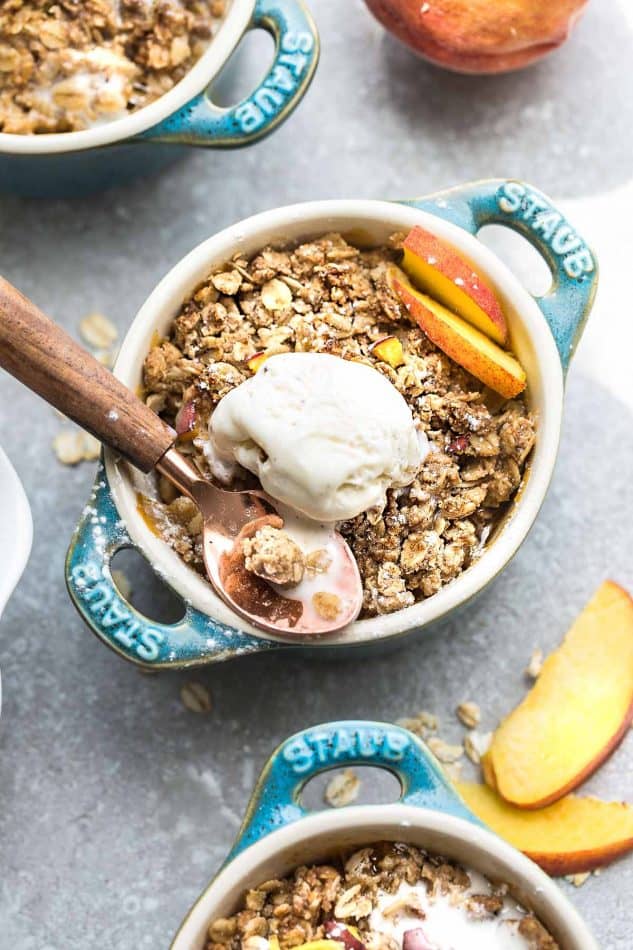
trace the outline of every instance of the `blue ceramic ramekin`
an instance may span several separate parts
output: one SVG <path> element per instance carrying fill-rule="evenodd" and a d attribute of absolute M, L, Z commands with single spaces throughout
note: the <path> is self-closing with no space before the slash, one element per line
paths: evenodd
<path fill-rule="evenodd" d="M 67 562 L 67 582 L 75 605 L 92 630 L 110 647 L 129 660 L 156 670 L 217 662 L 249 653 L 281 649 L 310 649 L 324 656 L 344 650 L 384 647 L 409 634 L 419 633 L 470 601 L 502 571 L 520 547 L 535 520 L 546 493 L 556 460 L 562 419 L 565 372 L 589 312 L 597 285 L 597 263 L 586 243 L 544 195 L 522 182 L 501 179 L 479 182 L 414 201 L 322 201 L 275 209 L 248 219 L 207 240 L 182 260 L 159 284 L 137 316 L 122 346 L 114 372 L 134 392 L 141 383 L 143 362 L 155 334 L 165 336 L 183 301 L 215 267 L 238 253 L 251 255 L 269 243 L 291 242 L 333 231 L 362 235 L 379 245 L 391 234 L 419 224 L 451 244 L 488 278 L 503 302 L 514 348 L 529 376 L 527 398 L 538 417 L 538 432 L 527 479 L 510 513 L 478 560 L 433 597 L 392 614 L 357 621 L 338 633 L 323 638 L 275 637 L 256 631 L 229 610 L 215 594 L 207 581 L 186 565 L 168 545 L 153 534 L 137 509 L 137 491 L 128 468 L 106 451 L 92 497 L 71 544 Z M 134 609 L 113 584 L 109 564 L 117 549 L 135 545 L 186 604 L 183 620 L 173 625 L 153 623 Z M 540 251 L 552 270 L 552 287 L 543 297 L 533 298 L 499 258 L 476 238 L 478 229 L 495 222 L 523 234 Z"/>
<path fill-rule="evenodd" d="M 132 114 L 87 130 L 59 134 L 23 135 L 0 133 L 0 191 L 29 196 L 74 196 L 119 184 L 139 175 L 148 175 L 167 165 L 182 154 L 184 146 L 231 147 L 246 146 L 268 134 L 292 112 L 307 91 L 318 63 L 319 43 L 316 27 L 302 0 L 231 0 L 226 17 L 205 53 L 179 84 L 158 100 Z M 264 29 L 274 36 L 276 49 L 272 66 L 256 90 L 246 99 L 233 107 L 224 109 L 213 104 L 207 91 L 247 30 Z"/>
<path fill-rule="evenodd" d="M 208 925 L 215 919 L 234 913 L 247 890 L 265 881 L 285 876 L 300 865 L 323 861 L 328 855 L 385 840 L 407 842 L 470 867 L 496 882 L 508 884 L 512 895 L 542 921 L 564 950 L 598 950 L 598 946 L 585 924 L 558 887 L 539 867 L 484 827 L 455 792 L 426 746 L 416 736 L 396 726 L 372 722 L 336 722 L 308 729 L 288 739 L 275 751 L 260 776 L 236 842 L 221 871 L 190 910 L 172 944 L 171 950 L 205 950 Z M 365 805 L 308 813 L 300 802 L 305 783 L 321 772 L 350 765 L 374 766 L 388 770 L 398 778 L 402 790 L 399 802 L 383 805 Z"/>

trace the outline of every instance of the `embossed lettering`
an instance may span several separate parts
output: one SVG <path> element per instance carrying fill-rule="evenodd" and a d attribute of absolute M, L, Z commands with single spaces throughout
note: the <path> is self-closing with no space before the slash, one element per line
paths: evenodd
<path fill-rule="evenodd" d="M 508 214 L 516 213 L 520 209 L 522 200 L 525 194 L 525 188 L 517 182 L 508 182 L 502 188 L 503 193 L 498 202 L 501 210 Z"/>
<path fill-rule="evenodd" d="M 276 111 L 283 103 L 283 96 L 277 91 L 266 86 L 262 86 L 253 96 L 253 100 L 262 112 L 267 115 L 274 115 Z"/>
<path fill-rule="evenodd" d="M 342 757 L 347 757 L 353 753 L 354 745 L 354 737 L 344 730 L 338 730 L 334 733 L 333 742 L 333 747 L 332 752 L 334 759 L 338 759 Z"/>
<path fill-rule="evenodd" d="M 251 101 L 246 101 L 237 108 L 235 113 L 237 121 L 243 131 L 248 133 L 256 130 L 260 127 L 264 120 L 264 116 L 256 104 Z"/>
<path fill-rule="evenodd" d="M 547 240 L 551 240 L 555 233 L 557 228 L 562 221 L 561 215 L 557 212 L 550 210 L 548 211 L 543 211 L 536 215 L 533 225 L 533 231 L 539 231 Z"/>
<path fill-rule="evenodd" d="M 523 204 L 524 209 L 523 216 L 524 220 L 529 221 L 535 211 L 541 211 L 547 208 L 548 206 L 546 202 L 538 196 L 533 193 L 528 193 Z"/>
<path fill-rule="evenodd" d="M 308 63 L 308 58 L 301 53 L 285 53 L 280 56 L 279 61 L 283 66 L 289 67 L 289 68 L 296 79 L 300 78 L 305 70 Z"/>
<path fill-rule="evenodd" d="M 594 269 L 594 263 L 593 258 L 588 248 L 584 247 L 575 253 L 567 257 L 564 262 L 564 268 L 569 277 L 577 279 L 584 274 L 592 273 Z"/>
<path fill-rule="evenodd" d="M 539 235 L 551 248 L 554 254 L 562 259 L 562 266 L 567 276 L 573 279 L 582 279 L 584 275 L 593 272 L 595 265 L 590 251 L 558 211 L 552 208 L 545 199 L 516 182 L 506 182 L 500 190 L 498 197 L 498 205 L 501 211 L 509 215 L 519 216 L 535 234 Z"/>
<path fill-rule="evenodd" d="M 312 764 L 313 758 L 313 754 L 304 739 L 300 737 L 293 742 L 285 745 L 283 751 L 283 756 L 296 774 L 301 774 L 309 770 Z"/>
<path fill-rule="evenodd" d="M 369 758 L 374 757 L 377 753 L 377 747 L 376 736 L 371 733 L 368 733 L 363 730 L 359 734 L 358 738 L 359 744 L 359 751 L 362 756 Z"/>
<path fill-rule="evenodd" d="M 552 248 L 556 254 L 562 255 L 575 250 L 580 246 L 581 242 L 568 224 L 563 224 L 554 237 L 552 241 Z"/>
<path fill-rule="evenodd" d="M 99 579 L 99 572 L 97 566 L 92 562 L 74 566 L 72 570 L 71 575 L 78 588 L 82 588 L 91 585 Z"/>
<path fill-rule="evenodd" d="M 383 756 L 390 761 L 396 762 L 402 759 L 404 751 L 410 744 L 409 738 L 404 733 L 387 732 L 385 735 L 385 743 L 383 749 Z"/>
<path fill-rule="evenodd" d="M 129 619 L 130 615 L 128 611 L 116 603 L 112 603 L 106 610 L 101 620 L 102 626 L 106 629 Z"/>
<path fill-rule="evenodd" d="M 133 623 L 129 628 L 121 627 L 113 632 L 113 638 L 128 649 L 132 649 L 135 645 L 134 641 L 134 637 L 138 630 L 138 624 Z"/>
<path fill-rule="evenodd" d="M 319 763 L 324 764 L 328 759 L 328 749 L 330 737 L 327 733 L 310 733 L 310 742 L 316 747 L 316 756 Z"/>
<path fill-rule="evenodd" d="M 388 762 L 399 762 L 410 742 L 405 733 L 380 729 L 360 728 L 353 732 L 343 729 L 330 733 L 318 731 L 308 733 L 295 739 L 283 747 L 283 757 L 296 775 L 303 775 L 315 767 L 331 765 L 339 761 L 360 761 L 378 758 Z"/>
<path fill-rule="evenodd" d="M 101 611 L 103 607 L 107 606 L 112 599 L 113 593 L 110 587 L 104 582 L 99 582 L 86 591 L 84 596 L 89 605 L 89 608 L 92 613 L 97 613 Z"/>
<path fill-rule="evenodd" d="M 87 603 L 89 611 L 97 618 L 100 626 L 115 641 L 127 649 L 132 650 L 142 659 L 148 661 L 158 659 L 159 649 L 165 639 L 160 631 L 151 627 L 144 627 L 121 602 L 102 572 L 101 565 L 93 561 L 72 567 L 71 575 L 79 595 Z"/>
<path fill-rule="evenodd" d="M 289 31 L 282 37 L 281 48 L 284 52 L 301 52 L 307 54 L 311 52 L 314 46 L 314 39 L 311 33 L 303 31 Z"/>
<path fill-rule="evenodd" d="M 294 80 L 292 75 L 285 65 L 276 65 L 273 70 L 266 84 L 273 88 L 278 89 L 284 92 L 292 92 L 295 86 Z"/>
<path fill-rule="evenodd" d="M 137 648 L 137 653 L 139 657 L 147 661 L 158 659 L 159 653 L 159 649 L 164 641 L 163 635 L 157 630 L 153 628 L 148 628 L 143 630 L 140 636 L 140 642 Z"/>
<path fill-rule="evenodd" d="M 275 116 L 286 100 L 296 89 L 296 81 L 300 79 L 309 65 L 309 54 L 314 50 L 314 39 L 311 33 L 291 31 L 282 37 L 280 55 L 269 76 L 251 98 L 238 106 L 235 110 L 235 118 L 242 131 L 247 134 L 255 132 L 265 123 L 266 119 Z"/>

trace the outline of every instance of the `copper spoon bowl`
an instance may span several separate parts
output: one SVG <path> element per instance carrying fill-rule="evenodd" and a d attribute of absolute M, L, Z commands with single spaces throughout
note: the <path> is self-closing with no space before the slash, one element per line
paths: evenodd
<path fill-rule="evenodd" d="M 323 575 L 323 589 L 338 598 L 339 609 L 334 618 L 322 617 L 313 607 L 310 598 L 294 596 L 292 591 L 283 591 L 245 570 L 240 541 L 263 523 L 284 524 L 276 511 L 274 501 L 261 492 L 232 492 L 220 489 L 209 481 L 174 448 L 176 433 L 102 365 L 6 280 L 0 278 L 0 365 L 37 394 L 144 472 L 159 471 L 198 506 L 203 518 L 203 552 L 208 578 L 219 595 L 234 611 L 256 627 L 273 634 L 310 636 L 335 632 L 355 620 L 362 606 L 362 585 L 355 558 L 341 535 L 332 531 L 331 542 L 336 548 L 335 568 Z"/>

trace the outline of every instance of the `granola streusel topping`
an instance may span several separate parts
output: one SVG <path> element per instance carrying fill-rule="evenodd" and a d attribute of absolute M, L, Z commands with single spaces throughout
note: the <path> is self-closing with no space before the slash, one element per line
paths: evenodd
<path fill-rule="evenodd" d="M 283 530 L 267 525 L 262 528 L 252 536 L 243 540 L 242 545 L 246 569 L 267 581 L 285 587 L 295 587 L 302 581 L 305 571 L 305 557 L 299 545 Z"/>
<path fill-rule="evenodd" d="M 388 247 L 360 251 L 339 234 L 329 234 L 286 249 L 268 247 L 250 258 L 239 254 L 213 272 L 183 304 L 166 339 L 157 341 L 144 361 L 144 384 L 147 403 L 180 431 L 188 420 L 178 447 L 189 454 L 204 474 L 212 476 L 207 437 L 209 418 L 220 400 L 264 365 L 270 355 L 291 352 L 327 353 L 365 363 L 384 375 L 406 400 L 419 430 L 427 437 L 432 447 L 411 485 L 388 491 L 385 508 L 371 509 L 338 526 L 357 558 L 364 588 L 363 616 L 390 613 L 433 595 L 475 561 L 521 485 L 535 437 L 535 420 L 522 396 L 509 401 L 491 392 L 433 345 L 387 285 L 386 269 L 398 259 L 401 236 L 394 235 Z M 167 539 L 189 565 L 203 572 L 200 538 L 173 508 L 181 504 L 168 486 L 161 485 L 161 514 L 180 525 Z M 388 362 L 384 347 L 374 345 L 391 335 L 402 345 L 402 354 Z M 232 479 L 235 487 L 254 487 L 253 477 L 243 470 Z"/>
<path fill-rule="evenodd" d="M 0 131 L 15 134 L 55 133 L 81 130 L 137 110 L 160 97 L 180 81 L 206 49 L 227 5 L 227 0 L 61 0 L 55 3 L 45 0 L 5 0 L 0 6 Z"/>
<path fill-rule="evenodd" d="M 209 926 L 206 950 L 241 950 L 252 946 L 254 950 L 288 950 L 316 940 L 330 939 L 357 950 L 400 950 L 407 934 L 416 931 L 417 941 L 407 945 L 434 948 L 463 947 L 493 950 L 557 950 L 558 945 L 538 919 L 511 897 L 505 884 L 492 884 L 483 875 L 409 844 L 381 842 L 323 864 L 299 867 L 287 878 L 270 880 L 248 891 L 234 916 L 213 920 Z"/>

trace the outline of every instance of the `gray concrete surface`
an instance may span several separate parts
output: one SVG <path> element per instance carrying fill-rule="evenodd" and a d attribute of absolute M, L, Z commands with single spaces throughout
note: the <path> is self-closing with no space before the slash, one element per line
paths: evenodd
<path fill-rule="evenodd" d="M 166 947 L 183 914 L 222 860 L 233 838 L 257 773 L 274 744 L 296 728 L 335 717 L 398 718 L 424 706 L 441 714 L 447 739 L 461 735 L 451 711 L 462 698 L 475 698 L 484 710 L 488 728 L 523 695 L 522 669 L 534 645 L 553 647 L 599 582 L 609 575 L 633 589 L 630 514 L 633 502 L 630 462 L 631 417 L 611 395 L 571 371 L 562 455 L 548 500 L 528 541 L 506 573 L 467 614 L 391 656 L 332 666 L 278 657 L 251 658 L 195 674 L 213 695 L 213 712 L 200 717 L 185 710 L 178 692 L 191 675 L 144 676 L 103 648 L 84 627 L 68 601 L 63 580 L 64 551 L 93 479 L 90 464 L 71 471 L 58 465 L 49 447 L 60 420 L 9 378 L 0 377 L 0 439 L 24 479 L 34 510 L 35 544 L 30 567 L 1 623 L 0 648 L 5 697 L 0 738 L 0 950 L 125 950 Z M 95 308 L 109 315 L 124 332 L 140 303 L 165 271 L 201 239 L 246 214 L 282 203 L 309 198 L 345 196 L 399 197 L 423 192 L 492 173 L 524 177 L 559 197 L 590 195 L 630 179 L 633 142 L 632 41 L 616 0 L 594 2 L 570 44 L 544 64 L 518 75 L 480 80 L 453 76 L 426 66 L 378 30 L 359 0 L 314 0 L 324 48 L 321 68 L 304 106 L 275 136 L 246 152 L 217 154 L 198 152 L 159 179 L 77 202 L 0 201 L 0 259 L 4 273 L 74 333 L 80 318 Z M 579 891 L 563 884 L 606 950 L 629 950 L 633 943 L 633 857 L 591 878 Z M 633 796 L 633 739 L 629 738 L 588 787 L 613 799 Z M 260 45 L 252 43 L 222 86 L 226 97 L 261 71 Z M 159 600 L 155 582 L 135 576 L 138 595 Z"/>

